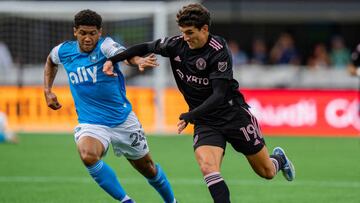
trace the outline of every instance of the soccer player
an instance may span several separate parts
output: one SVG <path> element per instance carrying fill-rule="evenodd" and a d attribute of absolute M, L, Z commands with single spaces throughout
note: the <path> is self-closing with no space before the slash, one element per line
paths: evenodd
<path fill-rule="evenodd" d="M 288 181 L 292 181 L 295 176 L 295 171 L 291 162 L 280 147 L 276 147 L 270 156 L 256 119 L 250 112 L 242 94 L 238 90 L 240 85 L 233 78 L 231 54 L 224 39 L 209 33 L 210 19 L 210 12 L 200 4 L 190 4 L 181 8 L 177 14 L 177 22 L 182 36 L 168 37 L 147 43 L 136 45 L 112 57 L 105 64 L 102 71 L 112 76 L 114 63 L 136 55 L 142 56 L 148 53 L 160 54 L 165 57 L 169 57 L 173 74 L 179 89 L 188 104 L 190 111 L 180 115 L 178 125 L 178 133 L 182 132 L 189 123 L 194 123 L 194 140 L 193 145 L 196 159 L 212 197 L 215 203 L 230 203 L 230 195 L 229 190 L 220 172 L 221 165 L 227 143 L 230 143 L 235 150 L 244 154 L 254 171 L 260 176 L 267 179 L 271 179 L 281 170 Z"/>
<path fill-rule="evenodd" d="M 119 156 L 124 155 L 136 170 L 140 172 L 157 191 L 166 203 L 172 203 L 176 202 L 171 186 L 159 164 L 154 164 L 149 152 L 148 144 L 141 125 L 133 111 L 131 105 L 126 97 L 124 79 L 117 63 L 114 77 L 109 77 L 102 72 L 102 66 L 108 58 L 126 49 L 108 37 L 102 39 L 102 16 L 91 10 L 82 10 L 75 15 L 74 22 L 74 31 L 75 41 L 66 41 L 53 48 L 47 59 L 44 70 L 44 92 L 47 104 L 51 108 L 55 110 L 60 109 L 61 105 L 52 90 L 53 82 L 57 72 L 58 64 L 63 64 L 68 76 L 71 91 L 77 112 L 79 125 L 76 126 L 74 135 L 80 157 L 89 173 L 99 186 L 115 199 L 124 203 L 130 203 L 135 202 L 127 194 L 117 179 L 115 172 L 102 159 L 111 143 L 115 154 Z M 157 63 L 154 54 L 146 58 L 134 57 L 128 60 L 132 64 L 139 65 L 139 68 L 155 67 Z"/>

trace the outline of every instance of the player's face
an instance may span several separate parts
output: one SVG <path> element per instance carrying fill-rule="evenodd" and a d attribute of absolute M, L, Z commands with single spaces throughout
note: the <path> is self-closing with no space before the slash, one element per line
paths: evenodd
<path fill-rule="evenodd" d="M 190 49 L 197 49 L 203 47 L 206 43 L 208 39 L 209 32 L 208 31 L 208 25 L 204 25 L 201 29 L 199 29 L 193 26 L 189 26 L 179 27 L 180 31 L 182 32 L 182 36 L 189 46 Z"/>
<path fill-rule="evenodd" d="M 95 47 L 101 35 L 102 29 L 97 29 L 97 27 L 95 26 L 89 26 L 81 25 L 77 28 L 74 28 L 74 35 L 76 38 L 79 44 L 80 50 L 83 52 L 91 52 Z"/>

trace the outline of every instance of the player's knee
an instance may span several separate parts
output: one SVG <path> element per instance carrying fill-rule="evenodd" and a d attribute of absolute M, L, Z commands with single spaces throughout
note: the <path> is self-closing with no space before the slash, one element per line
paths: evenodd
<path fill-rule="evenodd" d="M 94 153 L 89 152 L 85 151 L 81 151 L 83 152 L 80 152 L 80 157 L 82 161 L 84 164 L 84 165 L 88 166 L 92 166 L 93 165 L 101 159 L 102 158 Z"/>
<path fill-rule="evenodd" d="M 200 169 L 201 171 L 204 176 L 211 173 L 216 172 L 220 171 L 219 170 L 218 167 L 214 164 L 210 162 L 204 162 L 200 164 Z"/>

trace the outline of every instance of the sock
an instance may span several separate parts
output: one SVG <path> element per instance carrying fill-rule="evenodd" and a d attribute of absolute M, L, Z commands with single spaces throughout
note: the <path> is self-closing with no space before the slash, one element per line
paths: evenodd
<path fill-rule="evenodd" d="M 6 138 L 5 140 L 5 136 L 1 131 L 0 134 L 0 143 L 5 142 Z"/>
<path fill-rule="evenodd" d="M 161 168 L 160 165 L 156 164 L 157 174 L 154 178 L 148 179 L 149 184 L 152 185 L 161 196 L 165 203 L 171 203 L 176 202 L 171 186 L 165 174 Z"/>
<path fill-rule="evenodd" d="M 98 184 L 104 190 L 115 199 L 120 201 L 122 202 L 127 200 L 130 199 L 126 194 L 126 193 L 120 184 L 114 172 L 106 163 L 101 160 L 100 160 L 92 166 L 87 167 L 88 171 L 93 178 Z"/>
<path fill-rule="evenodd" d="M 204 179 L 207 185 L 212 197 L 214 201 L 214 203 L 230 203 L 230 193 L 228 188 L 224 180 L 221 176 L 219 172 L 214 172 L 204 176 Z"/>
<path fill-rule="evenodd" d="M 282 159 L 281 156 L 277 155 L 270 155 L 270 158 L 274 165 L 276 170 L 276 173 L 282 169 L 285 163 L 285 160 Z"/>

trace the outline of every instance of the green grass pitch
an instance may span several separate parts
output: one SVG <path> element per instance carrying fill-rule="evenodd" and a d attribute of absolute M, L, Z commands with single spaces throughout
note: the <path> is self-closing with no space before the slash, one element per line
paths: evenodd
<path fill-rule="evenodd" d="M 296 167 L 297 176 L 295 182 L 287 182 L 280 173 L 275 179 L 269 181 L 259 178 L 252 170 L 243 155 L 236 153 L 229 144 L 223 164 L 222 173 L 230 189 L 232 203 L 360 203 L 360 138 L 279 137 L 266 137 L 269 150 L 278 145 L 284 148 Z M 98 187 L 90 177 L 80 161 L 75 146 L 72 135 L 26 134 L 20 134 L 20 144 L 0 144 L 0 203 L 7 203 L 107 203 L 116 202 Z M 167 175 L 173 187 L 176 197 L 180 203 L 211 203 L 212 201 L 203 180 L 193 155 L 192 140 L 191 136 L 148 136 L 151 153 L 155 161 L 161 164 Z M 159 196 L 146 180 L 131 167 L 124 157 L 119 158 L 115 157 L 111 149 L 106 156 L 105 160 L 116 172 L 121 183 L 129 195 L 139 203 L 158 203 L 162 202 Z"/>

